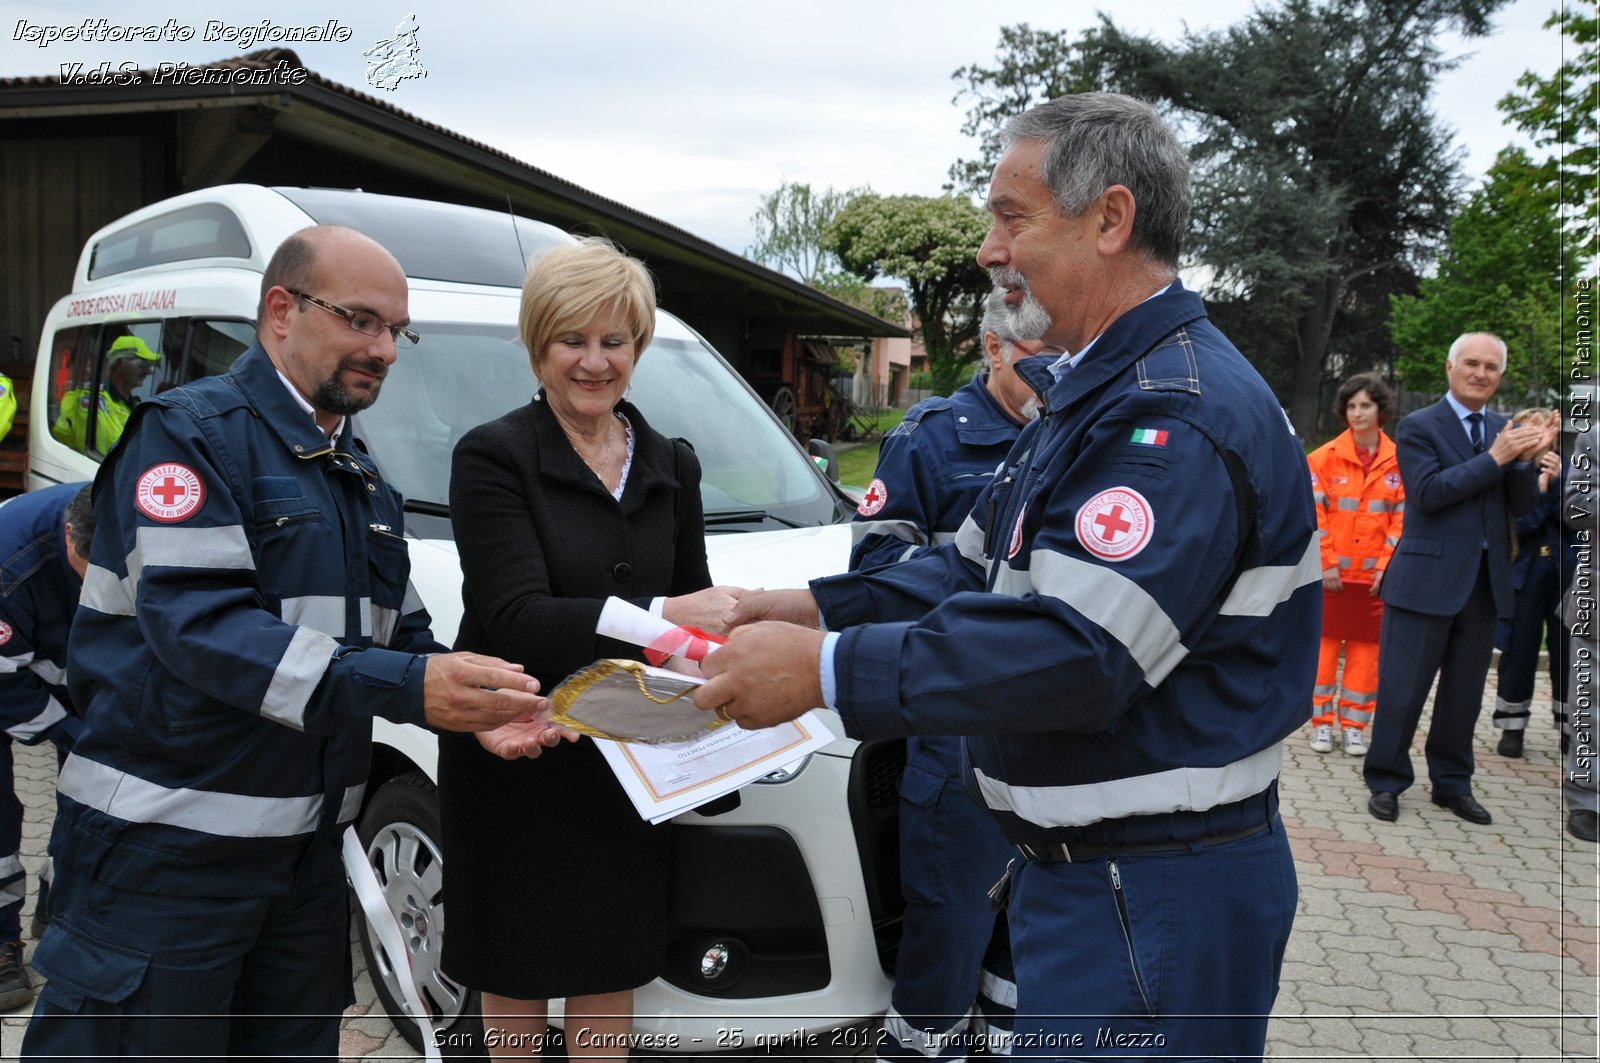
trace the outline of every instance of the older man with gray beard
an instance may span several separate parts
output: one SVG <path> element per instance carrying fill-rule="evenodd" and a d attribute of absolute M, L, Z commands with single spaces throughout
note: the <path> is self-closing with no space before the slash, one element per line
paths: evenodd
<path fill-rule="evenodd" d="M 1276 806 L 1283 741 L 1304 724 L 1316 667 L 1321 584 L 1314 509 L 1303 450 L 1270 390 L 1175 276 L 1189 209 L 1188 166 L 1174 134 L 1148 105 L 1125 96 L 1093 93 L 1055 99 L 1012 120 L 989 193 L 993 223 L 978 261 L 1019 275 L 1005 299 L 1014 308 L 1034 296 L 1051 321 L 1043 339 L 1071 353 L 1051 367 L 1026 359 L 1017 370 L 1039 395 L 1042 417 L 1028 426 L 953 541 L 896 566 L 814 581 L 809 591 L 770 591 L 741 599 L 738 620 L 752 622 L 707 660 L 695 702 L 753 728 L 793 718 L 817 703 L 837 708 L 850 736 L 965 735 L 970 784 L 1020 852 L 1009 879 L 1009 913 L 1018 995 L 1014 1056 L 1260 1058 L 1297 900 L 1293 863 Z"/>

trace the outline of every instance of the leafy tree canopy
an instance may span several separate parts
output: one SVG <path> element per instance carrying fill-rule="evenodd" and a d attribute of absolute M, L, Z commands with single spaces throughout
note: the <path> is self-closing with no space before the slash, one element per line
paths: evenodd
<path fill-rule="evenodd" d="M 1542 185 L 1556 191 L 1573 216 L 1571 222 L 1577 229 L 1581 253 L 1588 259 L 1600 253 L 1600 3 L 1595 0 L 1572 0 L 1571 5 L 1552 15 L 1545 27 L 1559 26 L 1571 45 L 1563 50 L 1567 59 L 1549 79 L 1527 71 L 1517 81 L 1518 90 L 1501 99 L 1499 106 L 1518 128 L 1531 136 L 1537 146 L 1554 152 L 1536 165 L 1535 177 Z"/>
<path fill-rule="evenodd" d="M 987 273 L 977 265 L 975 257 L 989 226 L 988 216 L 963 196 L 880 196 L 868 193 L 857 197 L 841 210 L 826 230 L 824 244 L 850 273 L 867 282 L 884 275 L 905 281 L 917 328 L 930 361 L 936 391 L 947 395 L 961 385 L 962 370 L 973 358 L 982 298 L 990 289 Z"/>
<path fill-rule="evenodd" d="M 749 219 L 757 237 L 745 253 L 747 257 L 792 275 L 806 284 L 815 286 L 822 277 L 839 270 L 837 259 L 823 248 L 823 233 L 829 222 L 855 197 L 866 190 L 857 188 L 837 192 L 831 186 L 817 192 L 807 183 L 783 181 L 775 192 L 762 197 L 759 209 Z"/>
<path fill-rule="evenodd" d="M 1189 141 L 1195 184 L 1195 212 L 1188 257 L 1211 278 L 1209 296 L 1249 310 L 1250 337 L 1234 336 L 1283 397 L 1301 434 L 1313 438 L 1331 366 L 1343 375 L 1382 361 L 1389 352 L 1349 348 L 1353 319 L 1369 315 L 1368 302 L 1409 284 L 1442 238 L 1459 191 L 1459 158 L 1427 99 L 1438 74 L 1450 67 L 1435 41 L 1446 27 L 1474 36 L 1488 33 L 1490 17 L 1506 0 L 1285 0 L 1220 31 L 1186 32 L 1176 45 L 1122 31 L 1108 17 L 1076 39 L 1019 26 L 1002 31 L 1000 60 L 994 68 L 964 67 L 954 75 L 966 83 L 956 100 L 972 100 L 965 129 L 981 137 L 983 158 L 954 166 L 951 179 L 968 188 L 993 166 L 1001 122 L 1028 106 L 1067 92 L 1110 89 L 1158 101 Z"/>
<path fill-rule="evenodd" d="M 1544 183 L 1542 169 L 1518 148 L 1502 150 L 1486 181 L 1454 219 L 1450 236 L 1435 275 L 1421 281 L 1416 295 L 1394 297 L 1389 327 L 1394 343 L 1403 353 L 1395 365 L 1407 389 L 1444 391 L 1444 360 L 1450 344 L 1464 331 L 1485 331 L 1499 334 L 1508 344 L 1508 363 L 1500 394 L 1509 404 L 1550 403 L 1559 392 L 1572 355 L 1571 345 L 1562 343 L 1562 320 L 1566 317 L 1569 336 L 1574 327 L 1572 302 L 1563 298 L 1563 278 L 1576 271 L 1576 248 L 1562 236 L 1560 189 Z"/>

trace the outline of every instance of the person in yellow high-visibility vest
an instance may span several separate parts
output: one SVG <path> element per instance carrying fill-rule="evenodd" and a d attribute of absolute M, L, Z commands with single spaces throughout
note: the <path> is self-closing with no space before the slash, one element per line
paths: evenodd
<path fill-rule="evenodd" d="M 139 400 L 133 393 L 160 363 L 160 356 L 138 337 L 127 335 L 114 340 L 109 351 L 104 387 L 98 392 L 98 410 L 95 420 L 95 451 L 106 454 L 121 435 L 132 412 Z M 69 390 L 62 395 L 59 415 L 51 430 L 55 438 L 78 451 L 85 451 L 90 406 L 96 402 L 94 389 L 83 387 Z"/>
<path fill-rule="evenodd" d="M 18 405 L 13 382 L 8 376 L 0 373 L 0 440 L 4 440 L 11 430 Z"/>

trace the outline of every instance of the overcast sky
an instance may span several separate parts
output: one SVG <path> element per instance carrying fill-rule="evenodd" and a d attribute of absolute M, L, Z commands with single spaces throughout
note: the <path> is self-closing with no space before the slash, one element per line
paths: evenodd
<path fill-rule="evenodd" d="M 1002 5 L 936 0 L 758 2 L 727 0 L 606 0 L 500 7 L 489 17 L 462 3 L 337 0 L 315 4 L 224 5 L 173 0 L 161 5 L 10 3 L 0 51 L 0 72 L 8 76 L 57 74 L 61 64 L 202 63 L 242 53 L 237 32 L 267 19 L 279 26 L 337 23 L 351 32 L 348 42 L 291 44 L 309 69 L 736 251 L 746 248 L 758 199 L 785 179 L 841 188 L 863 185 L 885 194 L 938 194 L 952 160 L 975 154 L 977 144 L 959 132 L 965 108 L 952 104 L 954 69 L 967 63 L 993 64 L 1001 24 L 1081 31 L 1095 20 L 1096 4 L 1018 0 Z M 1439 82 L 1436 106 L 1466 152 L 1465 173 L 1475 182 L 1502 146 L 1517 139 L 1493 104 L 1526 68 L 1549 74 L 1561 63 L 1561 37 L 1541 24 L 1562 0 L 1518 0 L 1495 18 L 1496 33 L 1485 41 L 1443 40 L 1447 53 L 1468 58 Z M 1191 28 L 1220 28 L 1249 13 L 1249 0 L 1145 0 L 1114 19 L 1121 28 L 1176 38 L 1186 17 Z M 189 43 L 130 44 L 57 41 L 44 48 L 19 36 L 19 27 L 76 25 L 100 17 L 113 26 L 166 22 L 195 30 Z M 410 11 L 416 15 L 418 55 L 428 74 L 387 91 L 367 85 L 365 49 L 388 37 Z M 234 39 L 205 41 L 208 20 L 223 19 Z"/>

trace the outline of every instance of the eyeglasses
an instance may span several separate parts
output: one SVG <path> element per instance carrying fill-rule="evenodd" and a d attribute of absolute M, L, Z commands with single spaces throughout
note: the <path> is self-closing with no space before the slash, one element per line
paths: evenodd
<path fill-rule="evenodd" d="M 369 336 L 378 336 L 387 331 L 397 347 L 413 347 L 419 343 L 420 337 L 415 331 L 403 326 L 389 324 L 370 312 L 352 310 L 326 301 L 296 289 L 284 289 L 291 294 L 344 319 L 353 330 Z"/>

